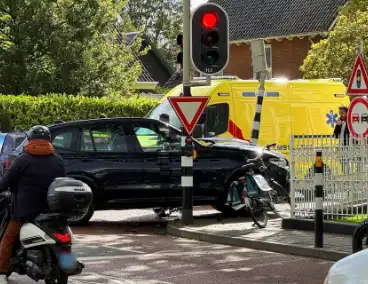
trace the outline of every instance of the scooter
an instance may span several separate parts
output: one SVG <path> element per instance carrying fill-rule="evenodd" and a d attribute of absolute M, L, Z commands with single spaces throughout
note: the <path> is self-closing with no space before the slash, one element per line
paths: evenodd
<path fill-rule="evenodd" d="M 46 284 L 67 284 L 69 276 L 80 274 L 84 267 L 83 263 L 79 262 L 72 253 L 73 235 L 68 223 L 68 215 L 57 213 L 46 213 L 40 215 L 32 222 L 23 225 L 20 232 L 19 241 L 13 247 L 13 255 L 10 262 L 9 268 L 8 277 L 14 272 L 20 275 L 26 275 L 35 281 L 44 280 Z M 7 225 L 10 219 L 11 195 L 9 191 L 0 194 L 0 238 L 1 240 Z M 75 191 L 85 190 L 83 183 L 80 187 L 74 186 Z"/>

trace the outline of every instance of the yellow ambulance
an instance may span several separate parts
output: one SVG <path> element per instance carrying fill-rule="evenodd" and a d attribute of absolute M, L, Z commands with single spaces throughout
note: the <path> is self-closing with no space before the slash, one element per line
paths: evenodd
<path fill-rule="evenodd" d="M 287 155 L 289 151 L 290 135 L 332 135 L 338 115 L 338 108 L 343 105 L 348 106 L 350 102 L 345 94 L 346 88 L 340 79 L 297 80 L 273 79 L 267 81 L 265 85 L 266 92 L 264 97 L 261 118 L 260 133 L 258 144 L 263 145 L 277 142 L 277 150 Z M 191 87 L 192 96 L 210 96 L 210 101 L 199 122 L 199 126 L 194 133 L 194 137 L 203 136 L 235 137 L 241 139 L 250 139 L 256 104 L 256 98 L 259 84 L 258 80 L 241 80 L 236 77 L 223 77 L 213 79 L 210 86 Z M 147 116 L 158 120 L 162 113 L 170 115 L 170 124 L 180 128 L 181 124 L 167 99 L 168 96 L 179 96 L 182 91 L 182 84 L 167 93 L 158 106 Z M 200 134 L 197 129 L 201 129 Z"/>

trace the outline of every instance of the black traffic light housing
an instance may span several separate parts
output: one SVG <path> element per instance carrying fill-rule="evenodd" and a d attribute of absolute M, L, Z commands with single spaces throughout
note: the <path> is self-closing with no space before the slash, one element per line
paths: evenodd
<path fill-rule="evenodd" d="M 228 63 L 229 57 L 229 22 L 227 14 L 223 8 L 216 4 L 211 3 L 207 3 L 198 7 L 192 14 L 191 27 L 191 57 L 193 66 L 200 72 L 209 75 L 218 73 L 224 70 Z"/>
<path fill-rule="evenodd" d="M 193 142 L 193 138 L 189 136 L 187 137 L 186 137 L 185 141 L 185 145 L 186 146 L 182 147 L 182 152 L 185 154 L 183 155 L 189 157 L 193 156 L 194 147 Z"/>
<path fill-rule="evenodd" d="M 177 59 L 176 63 L 181 65 L 181 69 L 183 66 L 183 35 L 181 34 L 180 33 L 177 37 L 177 45 L 180 46 L 180 51 L 177 55 Z"/>

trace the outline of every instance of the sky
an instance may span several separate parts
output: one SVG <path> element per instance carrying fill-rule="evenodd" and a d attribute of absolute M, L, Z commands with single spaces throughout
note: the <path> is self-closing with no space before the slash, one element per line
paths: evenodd
<path fill-rule="evenodd" d="M 205 3 L 208 1 L 206 0 L 191 0 L 191 7 L 194 8 L 201 4 Z"/>

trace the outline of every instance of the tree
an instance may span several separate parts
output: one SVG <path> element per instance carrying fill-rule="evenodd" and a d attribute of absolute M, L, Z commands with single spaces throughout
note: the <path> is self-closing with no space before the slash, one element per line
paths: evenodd
<path fill-rule="evenodd" d="M 137 29 L 142 29 L 159 48 L 163 53 L 165 55 L 172 59 L 176 56 L 176 38 L 179 33 L 182 32 L 182 0 L 129 0 L 123 13 L 127 12 L 132 22 Z"/>
<path fill-rule="evenodd" d="M 116 40 L 117 34 L 126 32 L 127 25 L 122 22 L 117 25 L 121 10 L 126 3 L 120 1 L 108 0 L 102 1 L 94 0 L 0 0 L 0 93 L 7 94 L 18 94 L 23 93 L 32 94 L 59 93 L 92 95 L 101 96 L 116 92 L 125 94 L 129 92 L 132 85 L 136 80 L 140 71 L 139 63 L 134 63 L 134 58 L 132 53 L 125 44 L 119 44 Z"/>
<path fill-rule="evenodd" d="M 339 77 L 345 80 L 349 80 L 354 62 L 360 47 L 361 39 L 365 37 L 365 54 L 368 55 L 368 6 L 366 0 L 350 0 L 340 11 L 336 25 L 327 38 L 313 45 L 300 69 L 304 74 L 304 78 L 326 78 Z"/>

